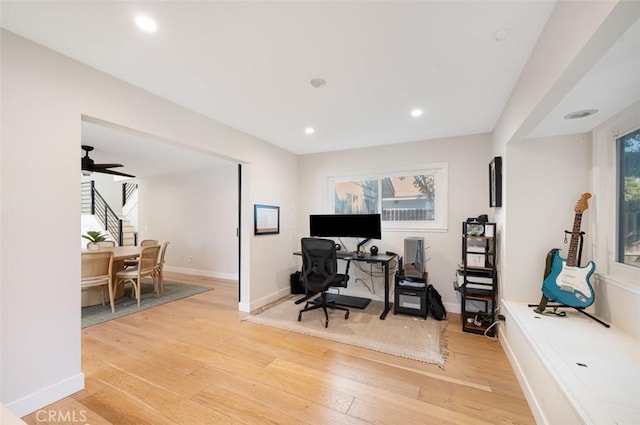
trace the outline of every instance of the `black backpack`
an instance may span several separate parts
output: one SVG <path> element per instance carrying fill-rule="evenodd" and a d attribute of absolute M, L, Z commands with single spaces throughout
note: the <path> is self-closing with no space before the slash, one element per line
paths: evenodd
<path fill-rule="evenodd" d="M 433 318 L 437 320 L 442 320 L 446 319 L 446 311 L 441 299 L 440 295 L 437 291 L 432 285 L 428 285 L 427 290 L 427 307 Z"/>

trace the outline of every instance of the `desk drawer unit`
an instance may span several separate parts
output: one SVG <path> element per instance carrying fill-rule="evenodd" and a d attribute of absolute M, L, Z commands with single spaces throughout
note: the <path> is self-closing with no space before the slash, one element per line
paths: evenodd
<path fill-rule="evenodd" d="M 418 316 L 426 318 L 427 316 L 426 288 L 427 288 L 426 282 L 421 285 L 402 285 L 401 280 L 400 282 L 396 282 L 395 291 L 394 314 L 404 314 Z"/>

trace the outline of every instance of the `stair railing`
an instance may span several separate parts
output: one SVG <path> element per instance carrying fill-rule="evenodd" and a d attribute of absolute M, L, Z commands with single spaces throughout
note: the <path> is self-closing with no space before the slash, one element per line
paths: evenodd
<path fill-rule="evenodd" d="M 82 182 L 82 191 L 83 195 L 82 212 L 96 216 L 104 227 L 104 229 L 112 235 L 116 236 L 118 240 L 118 245 L 122 246 L 124 241 L 123 226 L 123 222 L 108 204 L 96 189 L 94 181 Z M 88 194 L 89 198 L 87 202 L 85 199 Z"/>
<path fill-rule="evenodd" d="M 137 191 L 138 187 L 137 183 L 128 182 L 124 182 L 122 185 L 122 206 L 124 207 L 133 194 Z"/>

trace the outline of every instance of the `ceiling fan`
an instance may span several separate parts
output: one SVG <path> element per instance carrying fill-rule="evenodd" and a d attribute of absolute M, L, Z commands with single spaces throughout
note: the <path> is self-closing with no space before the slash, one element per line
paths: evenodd
<path fill-rule="evenodd" d="M 121 176 L 135 178 L 135 176 L 117 171 L 110 170 L 110 168 L 124 167 L 122 164 L 110 163 L 106 163 L 96 164 L 89 156 L 90 151 L 94 150 L 93 146 L 83 145 L 80 147 L 85 151 L 85 155 L 81 159 L 81 167 L 83 172 L 96 172 Z"/>

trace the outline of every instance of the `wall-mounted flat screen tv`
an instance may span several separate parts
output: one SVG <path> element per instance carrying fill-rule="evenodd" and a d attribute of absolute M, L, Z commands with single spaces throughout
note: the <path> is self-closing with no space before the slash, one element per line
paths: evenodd
<path fill-rule="evenodd" d="M 324 215 L 310 215 L 310 236 L 323 237 L 348 237 L 374 239 L 381 239 L 381 214 L 326 214 Z"/>

